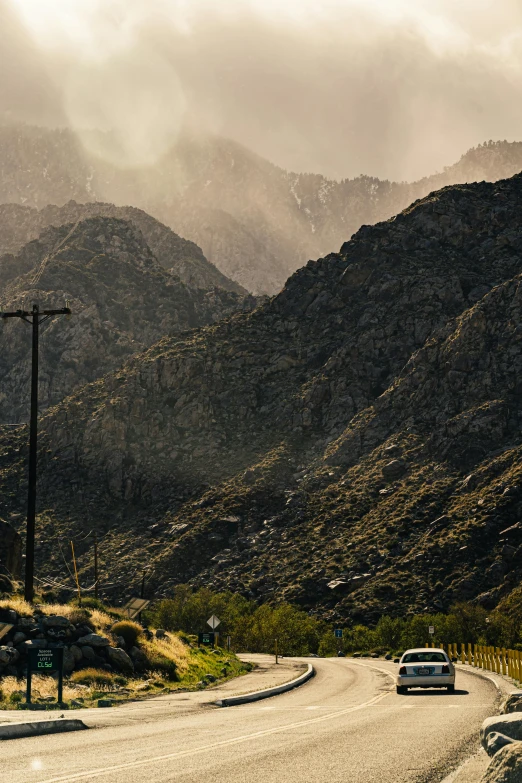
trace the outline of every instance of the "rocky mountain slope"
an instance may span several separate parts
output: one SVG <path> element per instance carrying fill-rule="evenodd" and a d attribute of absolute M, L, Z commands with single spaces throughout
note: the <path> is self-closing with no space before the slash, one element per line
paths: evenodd
<path fill-rule="evenodd" d="M 37 238 L 46 227 L 51 225 L 56 227 L 97 216 L 109 217 L 128 221 L 139 229 L 159 263 L 191 288 L 205 289 L 218 287 L 244 295 L 248 292 L 224 275 L 206 259 L 201 250 L 197 245 L 176 235 L 173 231 L 143 211 L 134 207 L 117 207 L 112 204 L 97 202 L 79 204 L 72 200 L 61 206 L 49 205 L 40 210 L 16 204 L 0 204 L 0 256 L 8 253 L 15 254 L 27 243 Z"/>
<path fill-rule="evenodd" d="M 46 228 L 37 240 L 29 242 L 16 255 L 6 254 L 0 257 L 0 286 L 3 310 L 30 309 L 32 301 L 38 301 L 40 307 L 63 307 L 67 300 L 75 314 L 68 320 L 59 317 L 42 326 L 41 351 L 40 400 L 41 410 L 54 405 L 75 389 L 117 368 L 130 356 L 148 347 L 165 335 L 172 335 L 208 324 L 239 309 L 253 306 L 254 299 L 218 287 L 206 289 L 192 288 L 182 282 L 176 274 L 162 266 L 136 226 L 136 222 L 110 217 L 96 217 L 80 220 L 83 212 L 73 205 L 72 212 L 79 215 L 75 222 Z M 18 318 L 2 322 L 0 369 L 2 380 L 0 395 L 0 422 L 27 421 L 30 365 L 30 332 Z M 139 213 L 138 220 L 146 224 L 161 249 L 184 242 L 163 226 L 154 234 L 155 222 Z M 38 217 L 47 218 L 57 211 L 49 209 L 41 213 L 29 212 L 29 234 Z M 164 263 L 172 257 L 167 250 L 162 258 Z M 201 257 L 201 270 L 210 265 Z"/>
<path fill-rule="evenodd" d="M 434 190 L 452 184 L 509 177 L 522 170 L 522 143 L 491 142 L 470 151 L 443 172 L 410 184 L 384 181 L 366 176 L 336 182 L 317 174 L 294 174 L 275 166 L 238 144 L 223 138 L 182 136 L 174 147 L 154 167 L 123 170 L 88 155 L 81 147 L 73 134 L 67 131 L 15 126 L 0 128 L 0 203 L 16 203 L 41 209 L 50 203 L 62 205 L 72 198 L 78 201 L 108 201 L 117 205 L 131 204 L 144 210 L 179 233 L 198 243 L 207 258 L 225 275 L 252 292 L 274 294 L 280 291 L 289 275 L 308 261 L 338 249 L 360 226 L 385 220 Z"/>
<path fill-rule="evenodd" d="M 84 388 L 42 418 L 40 498 L 40 573 L 63 575 L 55 541 L 94 527 L 104 539 L 104 581 L 132 590 L 132 574 L 145 565 L 153 567 L 152 586 L 155 595 L 167 594 L 173 584 L 186 581 L 236 590 L 264 600 L 288 598 L 337 623 L 389 613 L 448 607 L 454 600 L 475 598 L 490 607 L 522 581 L 520 515 L 522 511 L 521 319 L 522 175 L 506 181 L 449 187 L 420 200 L 392 220 L 361 229 L 339 252 L 313 262 L 293 275 L 279 295 L 250 313 L 241 313 L 190 334 L 165 338 L 116 372 Z M 0 515 L 16 521 L 22 512 L 26 433 L 21 431 L 0 436 Z M 85 539 L 78 544 L 84 579 L 92 579 L 92 550 Z"/>

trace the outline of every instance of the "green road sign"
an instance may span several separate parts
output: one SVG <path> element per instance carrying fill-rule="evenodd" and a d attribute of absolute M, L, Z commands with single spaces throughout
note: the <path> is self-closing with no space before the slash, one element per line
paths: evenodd
<path fill-rule="evenodd" d="M 203 632 L 198 634 L 198 645 L 209 645 L 214 646 L 215 642 L 215 637 L 217 635 L 213 632 Z"/>
<path fill-rule="evenodd" d="M 29 648 L 28 653 L 27 682 L 27 691 L 26 700 L 29 705 L 31 702 L 31 687 L 32 671 L 41 675 L 50 674 L 53 672 L 58 672 L 58 703 L 62 703 L 63 699 L 63 662 L 64 648 Z"/>
<path fill-rule="evenodd" d="M 51 649 L 43 648 L 29 649 L 29 665 L 32 671 L 40 673 L 44 673 L 62 670 L 63 662 L 63 648 L 55 648 Z"/>

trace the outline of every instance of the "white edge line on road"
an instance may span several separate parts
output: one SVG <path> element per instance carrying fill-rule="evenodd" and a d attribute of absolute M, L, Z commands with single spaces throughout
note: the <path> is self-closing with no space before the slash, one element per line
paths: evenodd
<path fill-rule="evenodd" d="M 67 783 L 78 780 L 88 780 L 115 772 L 141 767 L 162 761 L 177 759 L 199 754 L 224 747 L 271 735 L 337 718 L 372 705 L 383 699 L 392 692 L 387 691 L 362 704 L 325 715 L 250 734 L 229 739 L 192 749 L 124 763 L 103 768 L 99 768 L 40 781 L 37 783 Z"/>

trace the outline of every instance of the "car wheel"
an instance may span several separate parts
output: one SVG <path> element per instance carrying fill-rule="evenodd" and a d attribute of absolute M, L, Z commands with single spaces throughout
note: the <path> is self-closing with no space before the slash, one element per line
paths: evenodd
<path fill-rule="evenodd" d="M 403 695 L 407 693 L 408 689 L 406 686 L 396 686 L 396 690 L 397 694 Z"/>
<path fill-rule="evenodd" d="M 454 684 L 452 685 L 448 685 L 447 688 L 448 693 L 454 693 L 455 691 L 455 686 Z"/>

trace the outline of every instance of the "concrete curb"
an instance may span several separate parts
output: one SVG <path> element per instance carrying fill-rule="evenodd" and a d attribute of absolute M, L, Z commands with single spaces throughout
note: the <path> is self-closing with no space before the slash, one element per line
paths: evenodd
<path fill-rule="evenodd" d="M 500 697 L 504 697 L 513 694 L 518 694 L 522 693 L 514 684 L 509 682 L 503 675 L 498 674 L 467 665 L 461 665 L 456 669 L 457 673 L 460 671 L 468 673 L 483 679 L 489 680 L 496 688 Z M 500 678 L 500 683 L 494 678 L 496 677 Z M 493 673 L 495 676 L 491 676 Z"/>
<path fill-rule="evenodd" d="M 307 671 L 295 679 L 278 686 L 244 695 L 226 698 L 215 702 L 216 706 L 224 707 L 233 706 L 262 700 L 291 690 L 305 683 L 315 675 L 315 668 L 309 663 Z"/>
<path fill-rule="evenodd" d="M 61 720 L 54 720 L 0 725 L 0 741 L 19 738 L 24 738 L 64 732 L 83 730 L 89 728 L 80 719 L 63 719 Z"/>

